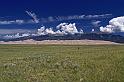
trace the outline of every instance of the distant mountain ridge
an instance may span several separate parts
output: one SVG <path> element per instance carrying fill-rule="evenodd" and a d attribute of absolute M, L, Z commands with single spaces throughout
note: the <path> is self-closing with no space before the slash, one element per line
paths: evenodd
<path fill-rule="evenodd" d="M 60 35 L 48 35 L 50 34 L 46 35 L 34 36 L 29 36 L 17 38 L 9 39 L 0 39 L 0 41 L 6 41 L 4 42 L 13 41 L 21 41 L 31 39 L 38 41 L 49 40 L 98 40 L 109 41 L 119 43 L 124 43 L 124 36 L 111 34 L 107 33 L 86 33 L 82 34 L 76 33 L 78 34 L 74 34 Z"/>

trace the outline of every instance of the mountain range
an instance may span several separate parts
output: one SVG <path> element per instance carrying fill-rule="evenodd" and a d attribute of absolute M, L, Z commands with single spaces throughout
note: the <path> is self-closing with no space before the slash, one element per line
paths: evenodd
<path fill-rule="evenodd" d="M 25 40 L 32 39 L 36 41 L 51 40 L 96 40 L 109 41 L 119 43 L 124 43 L 124 36 L 119 35 L 115 35 L 111 33 L 86 33 L 82 34 L 76 33 L 77 34 L 73 34 L 61 35 L 50 35 L 52 34 L 44 35 L 32 36 L 28 36 L 16 38 L 4 39 L 6 38 L 1 38 L 0 41 L 6 41 L 4 42 L 13 41 L 21 41 Z"/>

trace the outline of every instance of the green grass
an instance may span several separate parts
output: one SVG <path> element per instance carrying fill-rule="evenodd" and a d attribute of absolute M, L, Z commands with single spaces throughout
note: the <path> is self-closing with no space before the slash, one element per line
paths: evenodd
<path fill-rule="evenodd" d="M 76 46 L 58 45 L 0 45 L 0 82 L 124 82 L 124 46 L 122 45 L 109 45 L 89 46 Z"/>

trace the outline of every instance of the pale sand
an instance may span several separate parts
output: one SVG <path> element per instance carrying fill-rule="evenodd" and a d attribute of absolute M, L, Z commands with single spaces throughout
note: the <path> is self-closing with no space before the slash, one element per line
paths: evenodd
<path fill-rule="evenodd" d="M 116 43 L 108 41 L 92 40 L 47 40 L 39 41 L 29 40 L 25 40 L 23 41 L 12 41 L 6 42 L 0 41 L 0 44 L 40 44 L 49 45 L 50 43 L 50 45 L 54 44 L 61 45 L 102 45 L 107 44 L 105 45 L 114 44 L 118 44 L 120 43 Z"/>

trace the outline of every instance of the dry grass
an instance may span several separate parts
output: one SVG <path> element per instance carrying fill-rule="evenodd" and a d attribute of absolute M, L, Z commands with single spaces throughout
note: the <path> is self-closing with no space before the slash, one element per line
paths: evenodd
<path fill-rule="evenodd" d="M 124 82 L 124 46 L 112 45 L 106 46 L 108 45 L 86 46 L 78 46 L 56 45 L 0 45 L 0 82 Z"/>

